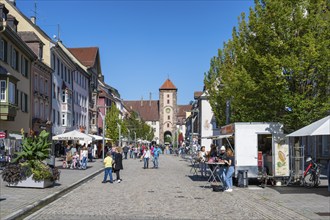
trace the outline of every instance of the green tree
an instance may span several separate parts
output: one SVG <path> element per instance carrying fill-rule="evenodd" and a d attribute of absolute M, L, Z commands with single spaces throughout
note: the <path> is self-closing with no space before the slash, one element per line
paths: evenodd
<path fill-rule="evenodd" d="M 151 126 L 144 122 L 139 116 L 137 112 L 132 111 L 130 115 L 130 117 L 124 119 L 124 126 L 128 129 L 130 130 L 130 138 L 133 139 L 134 137 L 134 132 L 136 132 L 137 139 L 138 138 L 144 139 L 146 138 L 149 140 L 153 140 L 154 136 L 154 133 Z"/>
<path fill-rule="evenodd" d="M 225 124 L 225 109 L 227 100 L 231 100 L 231 121 L 278 121 L 283 123 L 287 132 L 292 131 L 323 117 L 329 113 L 330 105 L 329 93 L 330 51 L 330 32 L 329 1 L 325 0 L 314 1 L 310 0 L 295 0 L 291 1 L 281 0 L 277 1 L 265 0 L 255 0 L 255 7 L 251 8 L 248 23 L 245 18 L 245 14 L 241 14 L 238 27 L 233 29 L 232 39 L 225 43 L 219 51 L 217 56 L 211 59 L 210 69 L 206 75 L 204 82 L 210 98 L 210 102 L 220 126 Z"/>
<path fill-rule="evenodd" d="M 118 108 L 117 108 L 115 104 L 112 104 L 111 107 L 107 112 L 105 120 L 106 120 L 105 126 L 106 126 L 105 136 L 108 138 L 112 139 L 113 142 L 116 142 L 119 138 L 119 129 L 118 124 L 122 126 L 122 130 L 124 130 L 122 125 L 124 124 L 120 118 L 120 112 Z"/>

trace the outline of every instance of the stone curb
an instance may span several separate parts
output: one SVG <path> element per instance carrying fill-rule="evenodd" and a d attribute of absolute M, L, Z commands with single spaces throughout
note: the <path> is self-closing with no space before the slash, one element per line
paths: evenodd
<path fill-rule="evenodd" d="M 37 210 L 50 203 L 67 193 L 69 191 L 77 187 L 85 182 L 86 182 L 102 172 L 103 172 L 104 168 L 102 168 L 92 173 L 84 178 L 79 180 L 64 188 L 50 195 L 46 196 L 46 197 L 31 204 L 9 215 L 4 217 L 3 220 L 23 219 L 23 217 L 25 217 Z"/>

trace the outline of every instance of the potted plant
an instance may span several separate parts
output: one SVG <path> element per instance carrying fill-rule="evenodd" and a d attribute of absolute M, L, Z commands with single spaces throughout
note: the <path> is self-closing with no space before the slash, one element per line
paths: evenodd
<path fill-rule="evenodd" d="M 49 140 L 49 132 L 43 131 L 37 136 L 23 138 L 22 143 L 22 151 L 15 154 L 15 158 L 12 163 L 6 166 L 3 171 L 2 176 L 3 180 L 7 182 L 8 186 L 29 187 L 40 188 L 44 188 L 53 185 L 56 180 L 59 180 L 60 174 L 59 170 L 55 167 L 51 167 L 44 162 L 48 158 L 49 158 L 51 142 Z"/>

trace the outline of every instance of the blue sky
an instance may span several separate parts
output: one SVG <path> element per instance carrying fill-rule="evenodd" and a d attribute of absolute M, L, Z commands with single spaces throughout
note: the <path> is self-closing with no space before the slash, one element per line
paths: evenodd
<path fill-rule="evenodd" d="M 43 0 L 17 0 L 17 7 L 28 16 L 33 15 L 35 1 L 37 5 L 37 23 L 49 36 L 58 35 L 57 24 L 60 24 L 60 38 L 67 47 L 76 47 L 99 46 L 100 52 L 102 69 L 106 83 L 117 88 L 124 100 L 130 100 L 149 99 L 149 93 L 152 92 L 152 99 L 158 99 L 159 86 L 169 77 L 178 89 L 178 104 L 188 104 L 193 98 L 193 92 L 203 90 L 204 73 L 208 71 L 211 58 L 217 54 L 218 48 L 231 37 L 232 28 L 238 24 L 238 17 L 243 12 L 248 13 L 249 9 L 254 4 L 252 0 L 235 0 L 191 1 L 187 0 L 177 1 L 173 0 L 163 1 L 152 0 L 142 1 L 96 0 L 92 1 L 82 0 L 59 0 L 55 1 Z"/>

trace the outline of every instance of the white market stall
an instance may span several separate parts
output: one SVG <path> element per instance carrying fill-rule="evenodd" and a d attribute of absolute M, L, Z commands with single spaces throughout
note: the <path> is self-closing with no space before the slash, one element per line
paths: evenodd
<path fill-rule="evenodd" d="M 221 127 L 221 135 L 210 137 L 213 139 L 221 141 L 219 146 L 224 145 L 228 148 L 233 149 L 235 156 L 235 176 L 237 178 L 239 171 L 248 171 L 248 178 L 258 178 L 263 167 L 266 168 L 268 175 L 274 177 L 280 177 L 280 178 L 289 176 L 289 151 L 288 144 L 285 144 L 283 130 L 282 132 L 283 125 L 279 123 L 269 122 L 238 122 Z"/>
<path fill-rule="evenodd" d="M 288 135 L 291 154 L 292 159 L 291 168 L 298 174 L 302 175 L 303 171 L 305 167 L 305 159 L 310 156 L 317 162 L 322 164 L 326 167 L 330 157 L 330 115 L 327 116 L 304 127 Z"/>

